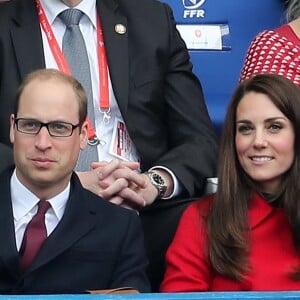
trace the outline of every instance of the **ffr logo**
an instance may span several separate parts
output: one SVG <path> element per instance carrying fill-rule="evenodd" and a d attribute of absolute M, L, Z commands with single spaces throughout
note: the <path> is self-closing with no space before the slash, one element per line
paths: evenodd
<path fill-rule="evenodd" d="M 201 9 L 199 9 L 204 3 L 207 0 L 182 0 L 182 3 L 185 9 L 183 15 L 184 18 L 204 18 L 205 12 L 205 10 Z"/>

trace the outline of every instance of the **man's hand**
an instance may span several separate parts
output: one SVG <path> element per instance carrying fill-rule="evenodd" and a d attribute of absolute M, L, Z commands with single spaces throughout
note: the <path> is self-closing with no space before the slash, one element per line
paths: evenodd
<path fill-rule="evenodd" d="M 87 189 L 109 201 L 115 204 L 123 206 L 127 208 L 136 209 L 152 204 L 157 197 L 158 193 L 157 189 L 152 185 L 149 178 L 144 174 L 137 173 L 140 166 L 139 162 L 126 162 L 115 159 L 110 162 L 98 162 L 92 163 L 92 170 L 90 171 L 77 173 L 83 186 Z M 173 189 L 173 184 L 171 176 L 165 171 L 160 169 L 158 172 L 162 175 L 167 184 L 168 190 Z"/>
<path fill-rule="evenodd" d="M 101 162 L 93 163 L 91 171 L 77 173 L 83 186 L 87 189 L 109 201 L 116 204 L 128 207 L 129 205 L 125 204 L 126 199 L 123 196 L 129 197 L 131 203 L 130 207 L 135 208 L 140 207 L 145 205 L 144 200 L 141 195 L 130 191 L 129 186 L 131 183 L 140 188 L 144 188 L 146 186 L 147 182 L 143 176 L 137 172 L 140 166 L 139 162 L 125 162 L 114 159 L 110 162 Z"/>

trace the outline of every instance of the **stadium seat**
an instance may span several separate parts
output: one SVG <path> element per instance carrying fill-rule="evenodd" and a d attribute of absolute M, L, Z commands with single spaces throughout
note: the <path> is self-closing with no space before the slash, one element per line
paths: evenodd
<path fill-rule="evenodd" d="M 241 0 L 229 0 L 225 1 L 215 0 L 162 0 L 167 3 L 172 7 L 177 24 L 188 46 L 195 72 L 200 79 L 202 84 L 208 109 L 212 120 L 218 134 L 220 133 L 227 106 L 233 92 L 238 82 L 239 76 L 247 49 L 252 39 L 262 30 L 275 28 L 284 23 L 284 14 L 283 1 L 277 0 L 253 0 L 249 1 Z M 212 37 L 216 32 L 211 30 L 220 27 L 221 37 L 221 46 L 217 51 L 214 45 L 206 45 L 207 38 L 209 42 L 215 41 Z M 197 44 L 202 38 L 202 43 Z"/>

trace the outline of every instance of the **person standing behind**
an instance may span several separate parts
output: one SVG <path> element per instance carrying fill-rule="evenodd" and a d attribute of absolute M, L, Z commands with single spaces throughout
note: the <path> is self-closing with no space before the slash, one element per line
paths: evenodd
<path fill-rule="evenodd" d="M 8 169 L 0 174 L 1 207 L 0 212 L 1 225 L 0 238 L 3 242 L 0 251 L 0 294 L 50 294 L 83 293 L 89 290 L 125 287 L 132 287 L 142 292 L 148 292 L 150 288 L 146 275 L 147 260 L 144 247 L 142 230 L 139 218 L 135 212 L 112 204 L 84 189 L 73 170 L 76 164 L 80 150 L 86 146 L 87 140 L 86 104 L 87 100 L 84 90 L 78 81 L 60 71 L 43 69 L 34 72 L 25 77 L 16 97 L 15 110 L 10 119 L 10 138 L 13 145 L 15 168 Z"/>
<path fill-rule="evenodd" d="M 184 213 L 173 241 L 166 255 L 166 272 L 161 287 L 162 292 L 223 291 L 270 291 L 279 290 L 283 291 L 300 289 L 300 235 L 299 231 L 300 221 L 300 202 L 299 198 L 300 186 L 300 89 L 287 78 L 274 74 L 260 74 L 242 82 L 237 88 L 228 109 L 224 123 L 220 148 L 220 160 L 218 174 L 218 188 L 216 193 L 192 204 Z"/>
<path fill-rule="evenodd" d="M 300 0 L 285 0 L 286 16 L 287 23 L 273 30 L 265 30 L 256 36 L 249 46 L 242 69 L 240 77 L 240 81 L 251 77 L 256 74 L 263 73 L 273 73 L 285 76 L 300 87 Z"/>

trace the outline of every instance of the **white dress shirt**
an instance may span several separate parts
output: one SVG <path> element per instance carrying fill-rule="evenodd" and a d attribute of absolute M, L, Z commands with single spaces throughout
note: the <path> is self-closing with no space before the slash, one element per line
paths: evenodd
<path fill-rule="evenodd" d="M 15 229 L 16 245 L 18 252 L 21 246 L 25 230 L 28 224 L 37 212 L 38 207 L 38 203 L 40 199 L 24 186 L 18 179 L 16 175 L 16 171 L 13 172 L 10 183 L 11 193 L 11 197 L 14 221 Z M 50 202 L 51 206 L 48 210 L 45 215 L 45 223 L 47 231 L 47 236 L 49 236 L 56 227 L 63 216 L 66 204 L 69 197 L 70 189 L 70 182 L 67 187 L 59 194 L 51 199 L 47 199 L 48 202 Z"/>

